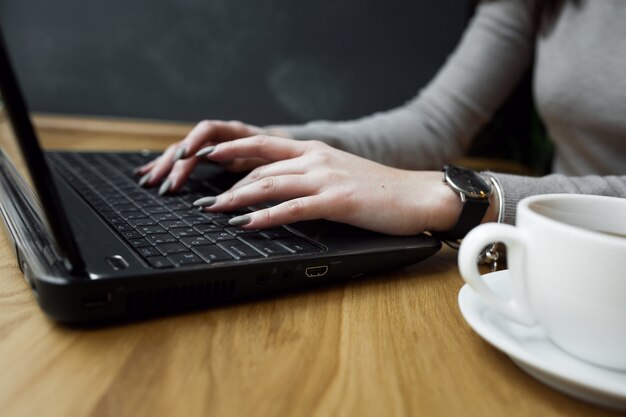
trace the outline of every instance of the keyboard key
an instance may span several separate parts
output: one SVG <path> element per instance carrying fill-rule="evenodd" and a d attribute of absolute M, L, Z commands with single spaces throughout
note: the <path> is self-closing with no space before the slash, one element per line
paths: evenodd
<path fill-rule="evenodd" d="M 188 207 L 174 210 L 171 211 L 173 212 L 179 216 L 182 217 L 189 215 L 193 215 L 197 213 L 198 213 L 198 207 L 189 206 Z"/>
<path fill-rule="evenodd" d="M 148 217 L 142 217 L 144 218 L 130 219 L 128 221 L 129 224 L 135 227 L 147 226 L 151 225 L 155 225 L 158 223 L 152 219 Z"/>
<path fill-rule="evenodd" d="M 125 203 L 127 204 L 118 204 L 113 206 L 114 210 L 115 210 L 118 212 L 129 211 L 133 210 L 137 210 L 137 208 L 134 204 L 130 203 Z"/>
<path fill-rule="evenodd" d="M 135 231 L 134 227 L 125 222 L 124 223 L 114 224 L 115 229 L 121 232 L 130 231 Z"/>
<path fill-rule="evenodd" d="M 212 223 L 207 223 L 205 224 L 201 224 L 194 226 L 194 229 L 200 233 L 203 234 L 211 232 L 218 232 L 222 230 L 222 228 L 221 228 L 216 225 Z"/>
<path fill-rule="evenodd" d="M 127 223 L 126 220 L 125 220 L 120 217 L 116 215 L 112 216 L 105 216 L 105 217 L 110 223 L 114 225 L 119 224 L 125 224 Z M 105 214 L 101 211 L 100 212 L 101 214 Z"/>
<path fill-rule="evenodd" d="M 174 265 L 171 261 L 166 258 L 162 256 L 152 256 L 154 257 L 150 257 L 146 258 L 149 264 L 156 268 L 169 268 L 174 266 Z"/>
<path fill-rule="evenodd" d="M 199 264 L 204 263 L 203 259 L 194 253 L 190 252 L 180 253 L 168 256 L 168 260 L 175 264 L 177 266 L 181 266 Z"/>
<path fill-rule="evenodd" d="M 309 243 L 303 239 L 296 237 L 292 237 L 290 238 L 286 238 L 275 240 L 275 242 L 279 243 L 286 247 L 293 252 L 298 254 L 311 253 L 316 253 L 321 251 L 319 248 Z"/>
<path fill-rule="evenodd" d="M 193 208 L 194 207 L 190 204 L 178 202 L 170 202 L 172 203 L 167 203 L 165 204 L 171 211 L 188 210 Z"/>
<path fill-rule="evenodd" d="M 138 252 L 145 258 L 155 256 L 159 256 L 163 254 L 155 247 L 151 246 L 146 246 L 148 247 L 142 247 L 138 248 Z"/>
<path fill-rule="evenodd" d="M 235 259 L 230 254 L 219 247 L 214 245 L 206 245 L 202 246 L 196 246 L 192 247 L 193 252 L 200 256 L 205 262 L 212 262 L 210 263 L 225 261 L 231 261 Z"/>
<path fill-rule="evenodd" d="M 212 223 L 211 221 L 207 219 L 203 216 L 199 215 L 195 214 L 197 215 L 187 215 L 182 217 L 182 220 L 188 224 L 189 225 L 193 226 L 201 224 Z"/>
<path fill-rule="evenodd" d="M 230 218 L 220 218 L 218 219 L 214 219 L 213 222 L 216 225 L 221 229 L 223 229 L 229 226 L 230 226 L 228 222 L 229 222 Z"/>
<path fill-rule="evenodd" d="M 116 206 L 126 204 L 132 204 L 132 203 L 128 198 L 124 197 L 113 197 L 108 200 L 108 203 L 113 206 Z"/>
<path fill-rule="evenodd" d="M 271 240 L 259 235 L 250 235 L 242 237 L 242 240 L 253 246 L 258 250 L 268 256 L 284 255 L 292 253 L 284 247 L 278 244 Z"/>
<path fill-rule="evenodd" d="M 139 210 L 130 210 L 132 211 L 126 211 L 120 212 L 121 216 L 127 219 L 135 219 L 148 218 L 145 213 Z"/>
<path fill-rule="evenodd" d="M 166 208 L 161 206 L 150 206 L 148 207 L 143 207 L 141 208 L 143 212 L 149 215 L 167 213 L 170 211 Z"/>
<path fill-rule="evenodd" d="M 184 222 L 181 220 L 177 219 L 175 220 L 168 220 L 160 222 L 160 224 L 163 228 L 168 229 L 175 228 L 179 228 L 189 226 Z"/>
<path fill-rule="evenodd" d="M 194 194 L 194 196 L 200 193 L 200 196 L 215 195 L 217 194 L 203 184 L 202 178 L 194 177 L 193 172 L 190 177 L 185 184 L 181 189 L 182 193 Z"/>
<path fill-rule="evenodd" d="M 172 235 L 168 233 L 162 233 L 164 234 L 159 234 L 147 235 L 146 238 L 152 245 L 159 245 L 161 244 L 177 242 L 177 239 Z"/>
<path fill-rule="evenodd" d="M 193 228 L 189 227 L 182 227 L 180 228 L 175 228 L 169 229 L 169 233 L 170 233 L 176 237 L 179 238 L 193 236 L 198 236 L 201 234 Z"/>
<path fill-rule="evenodd" d="M 218 219 L 229 218 L 228 216 L 221 212 L 209 212 L 203 211 L 199 213 L 201 214 L 200 215 L 204 217 L 208 220 L 213 220 Z"/>
<path fill-rule="evenodd" d="M 276 239 L 280 238 L 293 237 L 294 235 L 293 233 L 284 228 L 280 227 L 281 228 L 277 228 L 265 229 L 260 232 L 265 236 L 270 239 Z"/>
<path fill-rule="evenodd" d="M 173 213 L 169 212 L 163 212 L 161 213 L 157 213 L 150 215 L 151 216 L 149 217 L 158 222 L 160 222 L 168 220 L 174 220 L 179 218 Z"/>
<path fill-rule="evenodd" d="M 127 194 L 134 202 L 137 206 L 142 207 L 149 206 L 153 206 L 157 204 L 156 199 L 155 201 L 152 197 L 142 194 L 144 193 L 135 193 L 131 192 Z"/>
<path fill-rule="evenodd" d="M 147 226 L 138 227 L 136 230 L 144 235 L 158 234 L 162 234 L 167 232 L 164 228 L 158 225 L 151 225 Z"/>
<path fill-rule="evenodd" d="M 205 197 L 209 195 L 214 195 L 216 197 L 217 193 L 206 191 L 208 192 L 191 192 L 182 196 L 183 201 L 188 201 L 191 203 L 196 200 L 200 198 Z"/>
<path fill-rule="evenodd" d="M 137 248 L 141 247 L 150 246 L 150 244 L 146 239 L 142 238 L 139 238 L 135 239 L 129 239 L 129 243 L 133 246 Z"/>
<path fill-rule="evenodd" d="M 248 230 L 242 229 L 238 227 L 226 227 L 225 230 L 226 231 L 232 235 L 235 236 L 245 235 L 250 234 L 255 234 L 259 232 L 259 230 L 257 229 Z"/>
<path fill-rule="evenodd" d="M 260 258 L 264 256 L 245 243 L 241 241 L 237 240 L 232 240 L 230 241 L 222 242 L 218 245 L 228 250 L 227 251 L 236 256 L 240 259 L 247 259 Z"/>
<path fill-rule="evenodd" d="M 132 239 L 138 239 L 142 238 L 142 235 L 138 232 L 134 230 L 129 230 L 121 232 L 122 236 L 129 240 Z"/>
<path fill-rule="evenodd" d="M 162 252 L 167 255 L 176 253 L 187 252 L 188 248 L 183 244 L 179 242 L 172 242 L 174 243 L 169 243 L 158 245 L 157 248 Z"/>
<path fill-rule="evenodd" d="M 181 237 L 180 240 L 182 243 L 188 246 L 196 246 L 213 244 L 213 242 L 206 238 L 202 236 L 199 235 L 197 236 Z"/>
<path fill-rule="evenodd" d="M 236 238 L 232 235 L 224 231 L 225 232 L 218 232 L 208 233 L 204 234 L 204 238 L 205 237 L 213 242 L 219 242 L 231 240 L 233 240 Z"/>

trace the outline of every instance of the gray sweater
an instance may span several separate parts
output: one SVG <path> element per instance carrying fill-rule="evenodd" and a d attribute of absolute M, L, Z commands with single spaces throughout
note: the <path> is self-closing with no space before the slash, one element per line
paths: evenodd
<path fill-rule="evenodd" d="M 475 134 L 488 120 L 511 92 L 529 66 L 534 65 L 533 93 L 537 108 L 555 144 L 554 174 L 539 178 L 493 173 L 502 186 L 505 204 L 505 222 L 514 224 L 516 203 L 525 196 L 548 193 L 581 193 L 626 197 L 626 0 L 567 0 L 553 18 L 535 19 L 534 0 L 486 0 L 481 3 L 455 51 L 431 82 L 414 98 L 400 107 L 356 120 L 340 122 L 316 121 L 304 125 L 280 127 L 296 138 L 322 140 L 338 148 L 393 166 L 409 169 L 439 169 L 445 163 L 463 154 Z"/>

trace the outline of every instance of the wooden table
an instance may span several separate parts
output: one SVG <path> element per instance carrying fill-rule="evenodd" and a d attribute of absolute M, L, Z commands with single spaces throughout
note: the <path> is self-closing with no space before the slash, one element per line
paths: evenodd
<path fill-rule="evenodd" d="M 186 314 L 93 329 L 75 329 L 56 324 L 43 316 L 17 267 L 7 239 L 2 234 L 0 242 L 0 416 L 119 416 L 465 416 L 590 416 L 613 415 L 607 411 L 570 398 L 542 385 L 517 368 L 508 357 L 490 346 L 471 330 L 458 311 L 457 296 L 462 283 L 456 264 L 456 252 L 446 248 L 425 262 L 399 271 L 311 291 Z M 37 127 L 46 146 L 82 149 L 162 148 L 188 131 L 191 125 L 48 117 L 37 117 Z"/>

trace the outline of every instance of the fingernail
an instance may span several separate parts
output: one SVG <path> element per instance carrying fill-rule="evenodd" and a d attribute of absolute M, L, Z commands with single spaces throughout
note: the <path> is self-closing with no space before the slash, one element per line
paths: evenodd
<path fill-rule="evenodd" d="M 145 174 L 139 181 L 138 184 L 143 187 L 144 186 L 148 183 L 152 176 L 151 173 L 147 173 L 149 174 Z"/>
<path fill-rule="evenodd" d="M 242 226 L 247 224 L 251 222 L 252 219 L 250 215 L 242 215 L 233 218 L 228 221 L 229 225 L 234 226 Z"/>
<path fill-rule="evenodd" d="M 210 154 L 215 150 L 215 146 L 209 146 L 199 150 L 195 155 L 198 157 L 201 157 Z"/>
<path fill-rule="evenodd" d="M 170 179 L 166 179 L 160 187 L 158 193 L 161 196 L 168 192 L 172 184 L 172 180 Z"/>
<path fill-rule="evenodd" d="M 142 169 L 142 167 L 137 167 L 132 170 L 132 174 L 135 175 L 139 174 L 139 173 Z"/>
<path fill-rule="evenodd" d="M 186 147 L 184 146 L 180 146 L 176 151 L 174 155 L 173 156 L 172 161 L 175 162 L 182 158 L 186 153 Z"/>
<path fill-rule="evenodd" d="M 204 197 L 197 200 L 193 202 L 193 206 L 203 206 L 208 207 L 214 205 L 217 200 L 218 199 L 214 196 L 207 196 L 209 197 Z"/>

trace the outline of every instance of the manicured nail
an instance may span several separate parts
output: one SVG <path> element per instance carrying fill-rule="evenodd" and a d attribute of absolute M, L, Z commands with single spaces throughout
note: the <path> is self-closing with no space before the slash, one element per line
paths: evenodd
<path fill-rule="evenodd" d="M 250 215 L 242 215 L 233 218 L 228 221 L 229 225 L 234 226 L 242 226 L 247 224 L 251 222 L 252 219 Z"/>
<path fill-rule="evenodd" d="M 174 155 L 173 156 L 172 161 L 175 162 L 182 158 L 186 153 L 186 147 L 184 146 L 180 146 L 176 151 Z"/>
<path fill-rule="evenodd" d="M 199 150 L 195 155 L 198 157 L 206 156 L 206 155 L 210 154 L 215 150 L 215 146 L 209 146 Z"/>
<path fill-rule="evenodd" d="M 143 187 L 144 186 L 148 183 L 152 176 L 151 173 L 147 173 L 149 174 L 145 174 L 139 181 L 138 184 Z"/>
<path fill-rule="evenodd" d="M 171 187 L 172 183 L 172 180 L 170 179 L 166 179 L 160 187 L 158 193 L 161 196 L 167 193 Z"/>
<path fill-rule="evenodd" d="M 195 206 L 203 206 L 208 207 L 214 205 L 217 200 L 218 199 L 214 196 L 207 196 L 209 197 L 204 197 L 197 200 L 193 202 L 194 207 Z"/>

